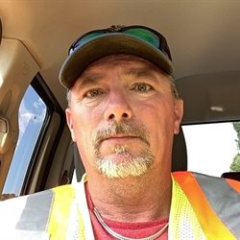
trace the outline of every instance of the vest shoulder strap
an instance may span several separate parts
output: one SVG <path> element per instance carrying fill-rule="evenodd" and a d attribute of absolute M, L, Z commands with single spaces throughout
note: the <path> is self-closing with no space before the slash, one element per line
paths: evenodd
<path fill-rule="evenodd" d="M 0 203 L 0 221 L 1 231 L 0 236 L 4 236 L 5 232 L 9 235 L 9 232 L 16 234 L 24 234 L 25 237 L 27 233 L 38 233 L 44 235 L 47 233 L 51 235 L 51 239 L 59 239 L 57 240 L 65 239 L 65 235 L 68 225 L 68 221 L 70 209 L 75 195 L 75 189 L 70 185 L 66 185 L 47 190 L 26 196 L 16 198 L 4 201 Z"/>
<path fill-rule="evenodd" d="M 66 185 L 58 187 L 52 189 L 54 196 L 51 207 L 51 213 L 49 216 L 47 230 L 50 234 L 51 236 L 51 240 L 62 240 L 66 239 L 66 235 L 68 231 L 69 224 L 69 220 L 71 212 L 72 205 L 75 198 L 75 189 L 70 185 Z"/>
<path fill-rule="evenodd" d="M 208 239 L 233 239 L 240 238 L 240 194 L 230 185 L 226 179 L 207 176 L 206 175 L 188 172 L 177 172 L 173 173 L 173 177 L 179 185 L 183 191 L 187 198 L 191 204 L 193 209 L 204 232 Z M 235 186 L 239 186 L 240 183 L 235 183 Z"/>

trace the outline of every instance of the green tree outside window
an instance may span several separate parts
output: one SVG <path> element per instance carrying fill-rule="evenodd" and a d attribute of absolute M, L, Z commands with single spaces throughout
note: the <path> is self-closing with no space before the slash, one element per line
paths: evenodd
<path fill-rule="evenodd" d="M 237 133 L 237 137 L 238 139 L 236 140 L 238 153 L 236 155 L 233 160 L 232 165 L 231 163 L 230 169 L 234 172 L 240 172 L 240 122 L 233 122 L 233 126 L 235 130 Z"/>

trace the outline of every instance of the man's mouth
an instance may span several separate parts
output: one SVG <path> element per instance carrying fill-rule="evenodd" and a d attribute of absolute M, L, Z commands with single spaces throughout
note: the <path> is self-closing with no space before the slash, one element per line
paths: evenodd
<path fill-rule="evenodd" d="M 126 135 L 113 135 L 115 136 L 110 136 L 103 139 L 100 141 L 103 142 L 107 141 L 114 142 L 125 142 L 134 140 L 139 139 L 140 141 L 140 138 L 136 136 Z"/>
<path fill-rule="evenodd" d="M 110 143 L 113 144 L 122 144 L 131 143 L 135 141 L 139 141 L 144 143 L 148 145 L 150 145 L 147 137 L 147 132 L 144 126 L 134 126 L 129 124 L 123 123 L 114 124 L 116 125 L 109 126 L 109 128 L 101 130 L 97 132 L 94 138 L 94 143 L 95 149 L 99 149 L 100 145 L 104 142 Z"/>

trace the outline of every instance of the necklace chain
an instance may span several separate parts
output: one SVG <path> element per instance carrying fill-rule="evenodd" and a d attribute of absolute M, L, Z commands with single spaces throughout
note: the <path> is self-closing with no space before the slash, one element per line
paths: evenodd
<path fill-rule="evenodd" d="M 99 222 L 104 229 L 112 236 L 119 240 L 153 240 L 160 236 L 166 230 L 168 226 L 168 223 L 162 228 L 158 231 L 152 235 L 148 237 L 144 238 L 140 238 L 136 239 L 125 237 L 117 233 L 110 228 L 104 221 L 96 207 L 94 207 L 94 213 Z"/>

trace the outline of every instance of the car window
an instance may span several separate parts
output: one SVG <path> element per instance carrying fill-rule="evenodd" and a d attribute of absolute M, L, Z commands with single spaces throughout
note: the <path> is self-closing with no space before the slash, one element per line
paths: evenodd
<path fill-rule="evenodd" d="M 187 150 L 188 162 L 188 170 L 192 171 L 220 177 L 224 172 L 236 171 L 236 170 L 240 171 L 240 165 L 233 167 L 234 163 L 237 164 L 237 157 L 239 153 L 238 140 L 239 142 L 237 131 L 234 127 L 233 122 L 226 122 L 222 123 L 217 123 L 186 125 L 183 126 L 183 130 L 185 138 Z"/>
<path fill-rule="evenodd" d="M 45 119 L 47 115 L 47 107 L 46 105 L 34 88 L 30 85 L 27 90 L 21 102 L 19 109 L 19 116 L 18 120 L 19 126 L 19 135 L 15 151 L 13 158 L 3 191 L 3 194 L 13 194 L 19 197 L 21 190 L 22 186 L 32 157 L 34 149 L 40 134 Z"/>

